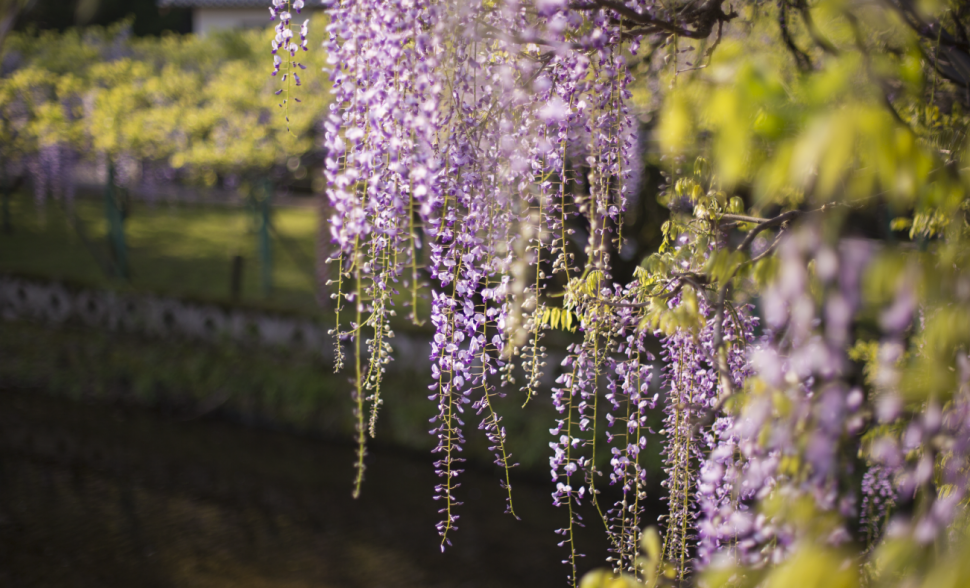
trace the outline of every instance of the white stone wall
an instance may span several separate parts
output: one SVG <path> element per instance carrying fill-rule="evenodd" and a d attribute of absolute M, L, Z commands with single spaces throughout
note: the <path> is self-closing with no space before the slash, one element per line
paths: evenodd
<path fill-rule="evenodd" d="M 200 34 L 205 34 L 211 30 L 249 28 L 262 28 L 271 26 L 270 16 L 268 9 L 248 8 L 196 8 L 193 12 L 193 32 Z"/>
<path fill-rule="evenodd" d="M 332 362 L 335 342 L 328 332 L 328 326 L 309 318 L 282 315 L 237 308 L 229 308 L 156 296 L 98 290 L 73 290 L 56 283 L 22 279 L 0 274 L 0 330 L 5 321 L 28 321 L 50 325 L 75 324 L 111 331 L 125 332 L 166 339 L 185 339 L 213 343 L 227 343 L 308 353 Z M 429 339 L 421 334 L 409 334 L 398 330 L 393 342 L 395 360 L 388 367 L 388 372 L 415 371 L 423 373 L 430 371 Z M 551 353 L 549 360 L 559 362 L 564 358 Z"/>

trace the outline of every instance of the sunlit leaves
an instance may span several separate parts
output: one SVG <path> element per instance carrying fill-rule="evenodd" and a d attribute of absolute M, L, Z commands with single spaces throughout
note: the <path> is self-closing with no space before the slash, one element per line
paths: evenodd
<path fill-rule="evenodd" d="M 542 314 L 540 318 L 541 324 L 550 326 L 551 328 L 571 332 L 576 332 L 576 323 L 574 319 L 574 314 L 572 311 L 558 307 L 551 307 L 547 306 L 542 309 Z"/>
<path fill-rule="evenodd" d="M 787 588 L 795 586 L 802 588 L 853 588 L 858 586 L 858 572 L 853 560 L 848 554 L 818 546 L 806 546 L 794 553 L 792 558 L 767 574 L 763 585 L 767 588 Z"/>
<path fill-rule="evenodd" d="M 665 149 L 675 153 L 683 151 L 691 144 L 694 133 L 694 119 L 687 98 L 679 93 L 675 93 L 666 100 L 663 116 L 660 121 L 658 129 L 658 136 Z"/>
<path fill-rule="evenodd" d="M 265 99 L 272 83 L 262 69 L 262 46 L 271 30 L 214 34 L 206 37 L 170 36 L 154 39 L 129 39 L 121 29 L 92 29 L 85 32 L 45 33 L 37 37 L 26 34 L 12 36 L 8 42 L 24 59 L 14 74 L 0 80 L 0 108 L 4 113 L 2 130 L 5 148 L 28 154 L 47 144 L 69 144 L 82 153 L 124 154 L 140 159 L 162 161 L 203 181 L 220 173 L 236 173 L 243 170 L 266 169 L 313 148 L 315 128 L 329 104 L 326 98 L 327 83 L 322 75 L 307 74 L 304 79 L 305 90 L 319 93 L 324 98 L 292 110 L 289 133 Z M 321 66 L 325 57 L 319 52 L 308 54 L 308 65 Z"/>
<path fill-rule="evenodd" d="M 710 69 L 679 85 L 666 101 L 658 135 L 666 151 L 687 154 L 709 148 L 716 177 L 726 190 L 751 185 L 756 205 L 797 205 L 804 196 L 819 204 L 831 200 L 864 201 L 876 194 L 893 202 L 898 211 L 915 208 L 951 209 L 953 203 L 941 196 L 956 179 L 943 168 L 935 132 L 941 132 L 931 118 L 921 118 L 917 127 L 906 126 L 891 109 L 902 112 L 917 100 L 925 82 L 914 36 L 905 34 L 879 10 L 861 24 L 841 16 L 846 7 L 829 0 L 814 8 L 822 34 L 842 50 L 834 54 L 818 54 L 815 71 L 799 75 L 782 53 L 769 49 L 756 37 L 744 41 L 726 41 Z M 889 78 L 903 81 L 905 92 L 894 92 L 893 102 L 888 108 L 884 85 Z M 864 52 L 857 49 L 858 34 L 870 44 Z M 922 223 L 930 232 L 942 230 L 931 223 Z M 885 54 L 881 47 L 890 42 L 893 50 Z M 932 218 L 932 210 L 922 214 Z"/>

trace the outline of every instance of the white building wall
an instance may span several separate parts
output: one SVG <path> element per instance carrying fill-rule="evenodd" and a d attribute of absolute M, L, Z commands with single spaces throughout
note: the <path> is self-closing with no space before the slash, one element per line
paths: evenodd
<path fill-rule="evenodd" d="M 260 28 L 269 27 L 272 23 L 268 9 L 248 8 L 196 8 L 193 12 L 193 32 L 205 35 L 209 30 L 250 28 Z"/>

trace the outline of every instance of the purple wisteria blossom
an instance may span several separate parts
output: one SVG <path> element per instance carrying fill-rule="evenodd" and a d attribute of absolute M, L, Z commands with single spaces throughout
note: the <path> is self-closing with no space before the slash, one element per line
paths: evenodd
<path fill-rule="evenodd" d="M 601 265 L 608 263 L 609 234 L 615 233 L 625 198 L 624 180 L 634 172 L 628 130 L 633 124 L 625 103 L 629 76 L 621 55 L 606 42 L 619 34 L 606 11 L 590 13 L 598 26 L 581 41 L 571 38 L 579 22 L 551 5 L 537 23 L 525 7 L 507 4 L 495 11 L 479 4 L 437 4 L 407 1 L 393 2 L 335 1 L 326 43 L 335 100 L 325 128 L 328 194 L 333 212 L 331 229 L 338 267 L 337 318 L 345 301 L 356 306 L 349 329 L 339 326 L 333 333 L 341 340 L 360 341 L 360 328 L 387 324 L 395 284 L 402 281 L 415 290 L 421 278 L 415 267 L 423 263 L 432 282 L 431 320 L 435 333 L 431 356 L 434 363 L 438 467 L 444 480 L 436 494 L 444 500 L 443 545 L 453 524 L 464 412 L 467 403 L 477 411 L 500 464 L 510 467 L 499 416 L 493 410 L 492 399 L 499 395 L 491 376 L 498 372 L 510 379 L 509 360 L 519 342 L 508 338 L 523 324 L 530 325 L 534 344 L 523 356 L 534 363 L 533 375 L 543 367 L 544 350 L 538 342 L 545 306 L 540 301 L 546 282 L 544 264 L 553 263 L 552 273 L 575 271 L 575 254 L 569 250 L 566 221 L 587 207 L 596 211 L 595 244 L 587 253 Z M 574 204 L 568 184 L 573 181 L 567 143 L 580 132 L 586 139 L 590 173 L 599 177 L 594 201 Z M 517 250 L 531 249 L 538 272 L 525 305 L 515 296 L 527 288 L 515 277 Z M 369 367 L 362 363 L 360 391 L 355 394 L 359 421 L 368 400 L 376 407 L 380 399 L 366 391 L 377 387 L 373 358 Z M 578 405 L 584 434 L 593 430 L 595 386 L 590 383 Z M 544 34 L 558 47 L 549 55 L 523 39 Z M 367 351 L 355 352 L 355 362 L 387 354 L 373 336 Z M 580 372 L 582 381 L 597 382 L 605 355 Z M 282 19 L 276 49 L 288 41 L 282 4 L 275 4 L 273 13 Z M 593 59 L 575 47 L 593 47 Z M 456 33 L 446 51 L 443 35 Z M 342 361 L 343 346 L 338 345 L 338 364 Z M 597 85 L 609 88 L 604 99 Z"/>
<path fill-rule="evenodd" d="M 783 239 L 780 249 L 781 273 L 764 296 L 764 312 L 769 331 L 751 350 L 751 368 L 767 390 L 750 398 L 731 424 L 720 434 L 731 442 L 733 458 L 726 451 L 712 450 L 708 467 L 716 471 L 721 460 L 734 460 L 734 479 L 728 487 L 733 496 L 707 517 L 713 524 L 705 557 L 755 565 L 781 561 L 801 540 L 820 540 L 839 545 L 850 538 L 844 523 L 836 523 L 824 530 L 824 536 L 807 538 L 783 516 L 770 520 L 751 506 L 773 495 L 791 505 L 806 497 L 821 511 L 834 512 L 841 518 L 856 512 L 854 492 L 839 485 L 840 461 L 844 446 L 861 427 L 859 413 L 863 399 L 861 391 L 851 387 L 843 380 L 848 363 L 844 348 L 853 315 L 860 303 L 860 275 L 871 254 L 864 242 L 844 240 L 837 249 L 822 243 L 817 225 L 807 225 Z M 821 316 L 809 290 L 808 261 L 815 259 L 816 275 L 826 294 Z M 783 461 L 796 460 L 805 466 L 796 471 L 780 469 Z M 776 403 L 784 399 L 786 410 L 779 414 Z M 717 545 L 729 546 L 729 551 L 713 552 Z M 807 432 L 799 441 L 794 432 L 802 430 Z"/>
<path fill-rule="evenodd" d="M 282 71 L 281 86 L 274 94 L 279 95 L 284 95 L 279 105 L 285 112 L 285 120 L 289 124 L 289 107 L 291 84 L 297 88 L 303 84 L 297 70 L 306 69 L 305 65 L 296 60 L 297 53 L 301 50 L 308 51 L 308 36 L 309 19 L 304 20 L 299 29 L 299 42 L 293 29 L 294 10 L 298 15 L 304 6 L 304 0 L 271 0 L 272 4 L 269 8 L 271 20 L 279 19 L 274 28 L 276 34 L 271 41 L 271 52 L 273 56 L 273 67 L 272 76 L 278 76 Z M 294 95 L 293 100 L 300 102 Z"/>
<path fill-rule="evenodd" d="M 57 143 L 40 147 L 38 153 L 29 158 L 26 166 L 33 186 L 35 203 L 39 206 L 46 202 L 48 196 L 63 202 L 69 207 L 73 206 L 76 193 L 75 174 L 75 168 L 78 158 L 76 151 L 68 145 Z"/>
<path fill-rule="evenodd" d="M 610 404 L 606 417 L 608 427 L 606 435 L 610 446 L 611 460 L 610 484 L 620 486 L 622 496 L 607 512 L 613 566 L 616 571 L 635 572 L 639 545 L 639 532 L 643 525 L 643 503 L 646 496 L 647 472 L 641 462 L 641 453 L 647 448 L 648 436 L 654 434 L 648 425 L 649 412 L 656 407 L 658 394 L 650 389 L 653 377 L 652 364 L 655 358 L 646 348 L 647 330 L 640 328 L 638 315 L 631 308 L 620 308 L 617 312 L 617 326 L 613 331 L 616 341 L 615 353 L 620 356 L 608 358 L 607 392 L 605 398 Z M 635 286 L 631 285 L 619 294 L 624 297 L 630 297 Z"/>

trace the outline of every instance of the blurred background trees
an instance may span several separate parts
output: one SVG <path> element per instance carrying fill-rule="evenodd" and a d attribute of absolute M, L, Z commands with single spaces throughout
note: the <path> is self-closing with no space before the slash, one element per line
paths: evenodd
<path fill-rule="evenodd" d="M 328 101 L 318 100 L 292 112 L 288 129 L 281 111 L 270 98 L 274 89 L 262 56 L 267 34 L 260 31 L 214 33 L 206 37 L 185 36 L 131 37 L 128 21 L 105 28 L 72 29 L 66 32 L 14 33 L 7 41 L 4 54 L 6 74 L 0 86 L 0 101 L 3 167 L 7 177 L 7 192 L 15 184 L 32 187 L 38 205 L 50 198 L 64 206 L 72 224 L 80 228 L 73 211 L 77 183 L 104 186 L 104 207 L 109 229 L 109 255 L 101 264 L 110 275 L 128 277 L 124 222 L 131 209 L 132 198 L 148 202 L 181 186 L 190 190 L 222 190 L 241 195 L 255 211 L 254 223 L 260 226 L 264 293 L 271 289 L 271 259 L 268 252 L 271 209 L 259 203 L 277 188 L 290 188 L 307 195 L 320 190 L 319 155 L 315 157 L 318 127 Z M 277 231 L 275 235 L 288 255 L 312 275 L 312 243 L 301 248 Z M 326 97 L 328 84 L 317 74 L 323 58 L 319 52 L 309 55 L 310 72 L 302 89 Z"/>

